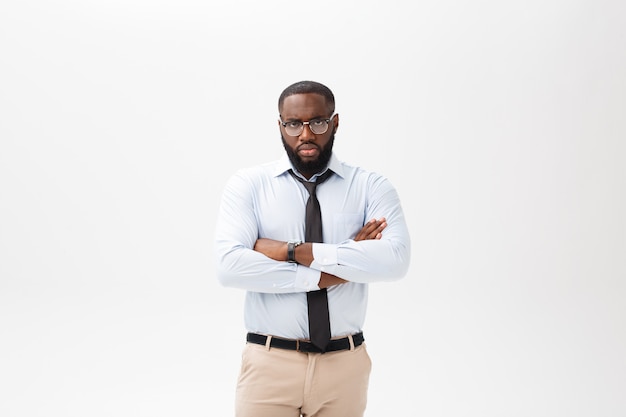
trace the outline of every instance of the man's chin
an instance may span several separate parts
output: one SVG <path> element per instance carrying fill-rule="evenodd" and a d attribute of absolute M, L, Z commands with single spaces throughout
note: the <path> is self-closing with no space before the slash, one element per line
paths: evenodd
<path fill-rule="evenodd" d="M 311 165 L 314 166 L 318 164 L 319 162 L 319 155 L 317 155 L 313 157 L 302 157 L 298 155 L 296 158 L 297 161 L 300 166 L 307 166 Z"/>
<path fill-rule="evenodd" d="M 294 164 L 297 170 L 302 173 L 313 173 L 319 171 L 319 167 L 318 164 L 310 163 L 299 161 L 299 163 L 298 164 Z"/>
<path fill-rule="evenodd" d="M 288 146 L 283 136 L 281 137 L 284 147 L 291 162 L 298 171 L 302 173 L 309 173 L 314 174 L 323 171 L 327 166 L 330 160 L 334 141 L 334 134 L 333 134 L 330 141 L 324 149 L 310 157 L 303 157 Z"/>

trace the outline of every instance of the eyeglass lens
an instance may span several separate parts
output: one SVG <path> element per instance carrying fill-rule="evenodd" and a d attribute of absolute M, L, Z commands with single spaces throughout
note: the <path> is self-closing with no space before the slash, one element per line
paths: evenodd
<path fill-rule="evenodd" d="M 285 129 L 286 133 L 292 136 L 298 136 L 302 133 L 305 124 L 308 124 L 311 131 L 315 134 L 321 134 L 325 133 L 328 129 L 329 124 L 327 120 L 323 119 L 316 119 L 308 122 L 296 121 L 287 122 L 285 125 Z"/>

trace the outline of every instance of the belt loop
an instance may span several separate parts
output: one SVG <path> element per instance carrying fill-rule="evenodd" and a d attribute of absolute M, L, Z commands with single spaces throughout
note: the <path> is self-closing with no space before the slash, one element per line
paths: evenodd
<path fill-rule="evenodd" d="M 266 341 L 265 346 L 268 351 L 270 350 L 272 336 L 270 335 L 268 335 Z"/>
<path fill-rule="evenodd" d="M 353 337 L 350 333 L 348 336 L 350 347 L 350 351 L 354 351 L 355 349 Z"/>

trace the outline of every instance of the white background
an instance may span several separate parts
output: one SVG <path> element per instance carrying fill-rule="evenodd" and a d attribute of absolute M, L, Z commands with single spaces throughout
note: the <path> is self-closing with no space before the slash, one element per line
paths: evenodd
<path fill-rule="evenodd" d="M 414 244 L 409 276 L 399 282 L 373 285 L 365 333 L 374 363 L 367 416 L 551 416 L 626 416 L 626 24 L 626 7 L 622 1 L 337 1 L 333 2 L 255 1 L 7 0 L 0 5 L 0 414 L 4 417 L 231 416 L 244 332 L 242 317 L 243 291 L 221 287 L 215 279 L 212 242 L 218 199 L 225 181 L 236 169 L 278 158 L 283 154 L 276 123 L 278 94 L 290 83 L 308 78 L 326 83 L 335 93 L 341 120 L 335 150 L 341 159 L 385 174 L 400 192 Z"/>

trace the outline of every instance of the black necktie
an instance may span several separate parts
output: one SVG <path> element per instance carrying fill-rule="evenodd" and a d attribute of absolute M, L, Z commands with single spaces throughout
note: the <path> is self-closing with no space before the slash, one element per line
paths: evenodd
<path fill-rule="evenodd" d="M 309 331 L 311 342 L 324 352 L 331 336 L 330 323 L 328 308 L 328 301 L 326 288 L 307 292 L 307 299 L 309 319 Z M 288 170 L 290 174 L 304 185 L 309 193 L 309 198 L 306 205 L 305 228 L 305 242 L 323 242 L 321 212 L 319 202 L 316 195 L 316 187 L 330 177 L 334 173 L 329 169 L 322 175 L 317 178 L 317 182 L 308 182 L 299 177 L 291 170 Z"/>

